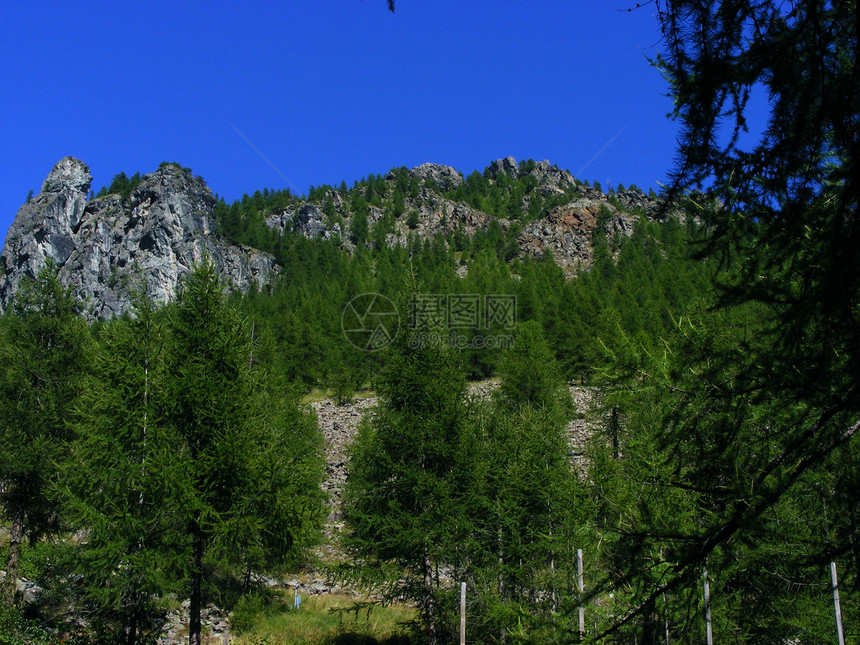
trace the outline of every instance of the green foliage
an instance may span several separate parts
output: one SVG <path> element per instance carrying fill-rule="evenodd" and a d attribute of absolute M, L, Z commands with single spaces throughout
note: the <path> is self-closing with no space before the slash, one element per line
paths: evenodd
<path fill-rule="evenodd" d="M 369 229 L 367 214 L 367 206 L 359 202 L 356 210 L 350 225 L 350 239 L 356 247 L 362 247 L 366 244 L 368 239 Z"/>
<path fill-rule="evenodd" d="M 177 467 L 177 455 L 183 450 L 177 436 L 166 426 L 165 357 L 166 329 L 157 318 L 151 302 L 139 293 L 133 319 L 118 319 L 102 332 L 100 350 L 92 370 L 87 375 L 75 425 L 78 434 L 58 494 L 73 525 L 88 531 L 88 538 L 79 550 L 77 568 L 82 593 L 117 634 L 125 632 L 124 638 L 130 643 L 149 628 L 159 613 L 158 597 L 179 590 L 185 554 L 174 547 L 182 538 L 179 519 L 186 500 L 181 492 L 189 488 L 188 473 Z"/>
<path fill-rule="evenodd" d="M 190 486 L 184 491 L 185 520 L 189 529 L 192 632 L 199 629 L 200 598 L 205 556 L 225 565 L 239 566 L 244 570 L 266 570 L 288 561 L 312 540 L 322 518 L 322 495 L 318 486 L 322 474 L 319 439 L 313 418 L 297 408 L 293 400 L 279 407 L 268 395 L 253 370 L 249 332 L 235 310 L 225 302 L 222 285 L 210 261 L 195 269 L 184 282 L 175 308 L 169 313 L 170 340 L 167 391 L 169 403 L 165 420 L 184 444 L 178 460 L 190 479 Z"/>
<path fill-rule="evenodd" d="M 513 220 L 528 220 L 542 218 L 553 208 L 570 202 L 575 196 L 574 189 L 563 195 L 542 196 L 538 188 L 538 180 L 531 172 L 535 170 L 536 164 L 532 159 L 520 162 L 518 177 L 514 178 L 504 173 L 498 175 L 494 180 L 489 178 L 487 171 L 482 175 L 476 171 L 472 173 L 457 187 L 444 193 L 448 199 L 465 202 L 474 208 L 501 218 L 509 218 Z"/>
<path fill-rule="evenodd" d="M 388 352 L 386 364 L 376 384 L 380 402 L 372 417 L 361 424 L 350 454 L 350 476 L 345 494 L 346 517 L 349 527 L 349 544 L 361 558 L 380 564 L 390 562 L 398 565 L 390 584 L 405 576 L 403 588 L 397 585 L 390 587 L 391 593 L 404 594 L 418 604 L 425 630 L 431 639 L 440 638 L 443 622 L 437 592 L 439 585 L 439 566 L 454 560 L 453 546 L 463 539 L 465 513 L 462 508 L 471 442 L 464 400 L 465 381 L 451 350 L 440 344 L 424 344 L 418 335 L 402 334 Z"/>
<path fill-rule="evenodd" d="M 53 636 L 35 620 L 27 620 L 23 615 L 20 610 L 0 604 L 0 645 L 57 645 L 63 642 L 61 638 Z"/>
<path fill-rule="evenodd" d="M 569 596 L 576 511 L 584 518 L 586 505 L 576 503 L 578 480 L 571 472 L 564 429 L 571 412 L 571 399 L 537 323 L 526 323 L 519 327 L 516 345 L 504 355 L 499 367 L 504 381 L 492 405 L 466 402 L 461 373 L 456 369 L 450 349 L 424 343 L 418 331 L 395 343 L 377 385 L 382 400 L 374 415 L 363 423 L 353 446 L 345 505 L 351 546 L 358 551 L 366 578 L 396 594 L 406 594 L 418 604 L 425 633 L 432 641 L 454 637 L 458 618 L 456 592 L 438 584 L 438 568 L 449 567 L 455 580 L 466 580 L 474 601 L 470 614 L 470 633 L 482 643 L 514 638 L 518 629 L 560 637 L 565 628 L 551 618 Z M 530 377 L 536 386 L 520 390 Z"/>
<path fill-rule="evenodd" d="M 346 595 L 313 595 L 304 597 L 298 611 L 291 606 L 292 593 L 288 591 L 267 595 L 254 594 L 237 606 L 231 617 L 231 641 L 239 645 L 247 645 L 264 642 L 273 645 L 407 645 L 420 643 L 422 639 L 409 634 L 407 623 L 414 617 L 414 610 L 400 603 L 386 604 L 358 601 Z M 237 614 L 241 624 L 249 626 L 237 634 L 236 621 Z"/>
<path fill-rule="evenodd" d="M 73 435 L 68 425 L 75 402 L 81 390 L 81 378 L 88 363 L 88 340 L 86 326 L 77 315 L 77 306 L 69 291 L 59 284 L 54 266 L 50 264 L 39 273 L 37 280 L 24 280 L 15 295 L 10 314 L 4 320 L 2 358 L 0 442 L 4 447 L 0 454 L 0 479 L 3 483 L 0 501 L 4 515 L 11 521 L 11 545 L 7 567 L 6 600 L 11 600 L 17 575 L 21 539 L 29 538 L 32 543 L 49 530 L 58 528 L 58 518 L 50 498 L 50 488 L 55 480 L 58 466 L 66 458 L 68 443 Z"/>
<path fill-rule="evenodd" d="M 265 222 L 266 217 L 270 214 L 292 209 L 297 211 L 298 199 L 289 189 L 275 190 L 265 189 L 261 191 L 256 191 L 250 196 L 246 194 L 240 199 L 228 205 L 222 198 L 216 201 L 215 218 L 220 232 L 233 241 L 271 252 L 276 255 L 279 241 L 278 233 L 269 229 Z M 317 191 L 324 189 L 320 187 Z"/>
<path fill-rule="evenodd" d="M 419 215 L 417 211 L 413 209 L 409 213 L 407 219 L 407 227 L 413 230 L 417 228 L 419 223 Z"/>
<path fill-rule="evenodd" d="M 259 592 L 242 595 L 231 613 L 230 624 L 233 632 L 240 635 L 254 630 L 260 620 L 286 610 L 286 605 L 283 598 L 271 593 Z"/>
<path fill-rule="evenodd" d="M 496 399 L 501 407 L 507 411 L 516 413 L 530 407 L 546 410 L 550 415 L 557 415 L 562 418 L 571 412 L 570 395 L 540 326 L 533 320 L 521 324 L 518 329 L 514 346 L 505 353 L 499 365 L 499 374 L 502 378 L 502 383 L 496 393 Z"/>
<path fill-rule="evenodd" d="M 66 592 L 80 594 L 99 619 L 99 630 L 132 643 L 153 627 L 163 595 L 191 588 L 192 633 L 199 629 L 199 611 L 208 578 L 271 571 L 295 562 L 317 538 L 323 515 L 321 440 L 314 416 L 299 405 L 295 394 L 274 380 L 268 388 L 255 337 L 226 299 L 212 263 L 204 263 L 189 275 L 175 304 L 160 313 L 141 295 L 133 317 L 116 320 L 101 329 L 98 355 L 86 378 L 78 384 L 82 394 L 72 428 L 78 432 L 65 473 L 56 492 L 73 526 L 87 530 L 88 538 L 77 550 L 74 588 L 66 582 Z"/>
<path fill-rule="evenodd" d="M 721 630 L 758 642 L 778 642 L 774 638 L 827 639 L 828 614 L 826 565 L 853 535 L 840 510 L 857 505 L 843 482 L 858 480 L 851 444 L 810 450 L 781 428 L 798 427 L 804 432 L 823 424 L 822 412 L 803 404 L 792 404 L 756 385 L 763 373 L 749 370 L 751 359 L 771 352 L 765 340 L 777 322 L 762 306 L 752 304 L 727 310 L 698 311 L 680 325 L 663 352 L 649 354 L 630 344 L 621 359 L 635 368 L 636 385 L 615 391 L 607 401 L 621 411 L 620 423 L 608 425 L 609 437 L 599 437 L 593 449 L 591 469 L 599 530 L 612 537 L 604 543 L 603 554 L 612 584 L 630 589 L 638 602 L 656 603 L 680 638 L 692 638 L 700 627 L 685 611 L 699 596 L 699 577 L 705 561 L 714 578 L 714 613 L 720 615 Z M 840 560 L 844 593 L 855 593 L 855 577 L 849 560 Z M 831 410 L 844 428 L 852 417 L 845 411 Z"/>
<path fill-rule="evenodd" d="M 476 620 L 470 632 L 485 642 L 516 642 L 518 632 L 531 633 L 532 642 L 552 641 L 562 635 L 565 629 L 554 617 L 572 594 L 571 586 L 576 519 L 588 517 L 583 504 L 577 498 L 578 481 L 569 464 L 565 427 L 572 412 L 571 398 L 538 324 L 530 322 L 519 325 L 515 346 L 505 353 L 498 368 L 503 381 L 493 397 L 493 405 L 481 415 L 480 458 L 473 477 L 470 516 L 474 518 L 466 574 L 477 600 L 472 612 Z"/>
<path fill-rule="evenodd" d="M 859 281 L 844 272 L 858 260 L 852 232 L 857 228 L 857 149 L 852 127 L 858 111 L 856 86 L 857 23 L 854 4 L 809 2 L 701 3 L 673 0 L 657 3 L 666 47 L 657 62 L 671 84 L 676 116 L 682 123 L 678 164 L 669 198 L 707 184 L 720 207 L 692 195 L 710 232 L 700 257 L 721 257 L 727 270 L 719 275 L 717 308 L 690 312 L 660 347 L 621 333 L 612 350 L 618 389 L 614 399 L 620 413 L 620 459 L 596 446 L 593 464 L 607 530 L 617 536 L 606 557 L 615 589 L 631 589 L 637 601 L 613 627 L 628 630 L 636 620 L 649 620 L 661 602 L 678 636 L 691 640 L 700 637 L 688 609 L 695 601 L 701 568 L 706 564 L 714 579 L 716 627 L 734 639 L 754 642 L 817 641 L 827 640 L 826 568 L 831 559 L 840 566 L 842 592 L 857 596 L 857 533 L 845 519 L 858 507 L 856 457 L 860 410 L 856 314 L 860 300 Z M 761 89 L 768 97 L 767 125 L 745 142 L 749 98 Z"/>
<path fill-rule="evenodd" d="M 124 172 L 119 172 L 112 180 L 109 186 L 101 188 L 96 195 L 96 197 L 103 197 L 109 194 L 118 194 L 123 200 L 127 200 L 130 196 L 131 192 L 143 181 L 143 177 L 137 172 L 129 178 Z"/>

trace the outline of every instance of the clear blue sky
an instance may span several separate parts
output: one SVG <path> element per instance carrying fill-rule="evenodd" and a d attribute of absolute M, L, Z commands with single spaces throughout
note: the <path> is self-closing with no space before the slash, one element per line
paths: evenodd
<path fill-rule="evenodd" d="M 665 117 L 672 107 L 663 78 L 646 60 L 659 52 L 659 29 L 651 6 L 628 13 L 629 0 L 453 1 L 397 0 L 397 14 L 387 12 L 385 0 L 355 0 L 194 3 L 152 0 L 145 2 L 4 2 L 0 17 L 0 151 L 0 234 L 4 234 L 30 189 L 36 192 L 52 166 L 65 155 L 77 156 L 91 166 L 95 191 L 119 172 L 152 172 L 161 161 L 177 161 L 204 178 L 212 190 L 230 201 L 258 189 L 287 187 L 304 194 L 310 185 L 349 183 L 369 173 L 384 173 L 395 166 L 432 162 L 450 165 L 467 174 L 500 157 L 547 159 L 581 178 L 657 189 L 672 164 L 677 125 Z"/>

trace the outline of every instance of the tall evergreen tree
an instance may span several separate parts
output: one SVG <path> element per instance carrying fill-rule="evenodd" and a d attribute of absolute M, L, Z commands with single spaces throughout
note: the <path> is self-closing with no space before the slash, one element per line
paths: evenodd
<path fill-rule="evenodd" d="M 423 342 L 419 332 L 400 335 L 392 346 L 377 384 L 380 402 L 373 415 L 362 423 L 352 449 L 345 501 L 350 542 L 360 557 L 389 571 L 391 585 L 405 575 L 405 587 L 391 586 L 394 595 L 404 593 L 418 604 L 423 626 L 431 642 L 441 642 L 445 625 L 442 606 L 439 601 L 440 587 L 439 566 L 455 564 L 457 545 L 463 544 L 466 535 L 464 504 L 468 467 L 473 451 L 464 399 L 465 381 L 454 354 L 442 344 Z"/>
<path fill-rule="evenodd" d="M 69 422 L 75 402 L 81 391 L 81 382 L 88 360 L 88 333 L 70 291 L 59 283 L 54 265 L 48 264 L 34 280 L 23 281 L 14 298 L 11 313 L 7 315 L 1 361 L 3 367 L 0 402 L 0 499 L 4 513 L 11 521 L 11 536 L 4 597 L 8 604 L 13 603 L 18 574 L 21 543 L 26 537 L 33 541 L 52 528 L 57 528 L 58 519 L 49 493 L 55 480 L 58 466 L 67 457 L 68 443 L 73 435 Z"/>
<path fill-rule="evenodd" d="M 640 546 L 670 537 L 677 545 L 667 572 L 657 583 L 641 571 L 642 599 L 624 618 L 631 621 L 664 593 L 692 586 L 707 558 L 716 559 L 739 544 L 762 544 L 761 518 L 786 508 L 812 508 L 796 504 L 808 480 L 829 479 L 829 465 L 854 455 L 860 422 L 860 324 L 860 279 L 851 269 L 858 261 L 860 186 L 858 180 L 860 89 L 857 60 L 860 19 L 855 2 L 811 0 L 703 3 L 684 0 L 659 0 L 657 4 L 666 47 L 657 62 L 669 81 L 682 131 L 671 199 L 686 190 L 706 186 L 719 201 L 717 207 L 698 201 L 711 234 L 706 252 L 722 256 L 729 269 L 720 287 L 727 317 L 734 320 L 731 341 L 708 325 L 681 338 L 667 361 L 642 358 L 638 375 L 654 384 L 650 425 L 630 427 L 631 436 L 650 426 L 652 441 L 678 458 L 670 470 L 672 486 L 687 490 L 696 521 L 639 534 Z M 845 588 L 859 589 L 857 531 L 842 529 L 810 550 L 805 557 L 820 562 L 839 558 Z M 745 138 L 750 97 L 761 90 L 768 98 L 767 122 L 750 144 Z M 841 468 L 833 489 L 856 493 L 838 497 L 840 514 L 852 515 L 858 503 L 855 471 Z M 644 504 L 643 517 L 654 509 Z M 743 316 L 754 306 L 753 318 Z"/>
<path fill-rule="evenodd" d="M 322 474 L 319 441 L 305 415 L 296 411 L 288 418 L 270 416 L 261 382 L 255 377 L 250 334 L 236 312 L 226 304 L 223 287 L 211 261 L 206 261 L 187 276 L 169 320 L 170 340 L 167 422 L 182 440 L 183 449 L 179 456 L 190 480 L 186 498 L 186 522 L 190 551 L 190 645 L 200 645 L 200 613 L 207 556 L 249 569 L 284 561 L 308 542 L 308 534 L 322 519 L 322 498 L 317 484 Z M 277 421 L 295 422 L 295 427 L 282 428 Z"/>
<path fill-rule="evenodd" d="M 502 643 L 516 631 L 529 632 L 533 642 L 555 641 L 565 631 L 555 618 L 563 598 L 570 598 L 571 562 L 576 478 L 568 457 L 568 444 L 565 429 L 572 410 L 571 397 L 538 324 L 533 321 L 519 324 L 514 347 L 505 352 L 498 368 L 503 381 L 493 397 L 493 405 L 483 422 L 481 481 L 471 500 L 475 527 L 470 555 L 471 572 L 482 609 L 476 626 L 485 642 Z"/>
<path fill-rule="evenodd" d="M 177 456 L 183 451 L 179 438 L 165 423 L 165 363 L 166 329 L 157 319 L 151 301 L 141 295 L 137 299 L 133 318 L 114 321 L 100 334 L 101 349 L 85 382 L 75 426 L 78 435 L 59 490 L 61 502 L 73 524 L 88 531 L 87 540 L 81 545 L 78 572 L 85 595 L 103 617 L 129 645 L 139 642 L 156 614 L 158 598 L 169 591 L 178 591 L 186 550 L 181 545 L 181 517 L 189 482 Z"/>

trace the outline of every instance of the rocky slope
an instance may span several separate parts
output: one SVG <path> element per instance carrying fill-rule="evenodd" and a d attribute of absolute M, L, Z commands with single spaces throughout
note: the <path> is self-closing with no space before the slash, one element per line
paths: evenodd
<path fill-rule="evenodd" d="M 126 200 L 113 194 L 87 201 L 92 178 L 86 163 L 66 156 L 51 170 L 40 193 L 21 207 L 8 233 L 0 258 L 0 307 L 6 308 L 22 278 L 35 275 L 50 260 L 56 264 L 62 284 L 73 288 L 75 295 L 85 303 L 87 318 L 105 318 L 125 312 L 130 306 L 128 290 L 145 284 L 151 296 L 158 302 L 166 302 L 173 297 L 181 277 L 206 256 L 213 260 L 231 286 L 244 290 L 253 282 L 262 285 L 277 268 L 269 255 L 253 249 L 230 244 L 213 231 L 215 199 L 203 180 L 172 164 L 167 164 L 145 177 Z"/>
<path fill-rule="evenodd" d="M 567 203 L 550 209 L 546 217 L 530 221 L 515 234 L 521 256 L 540 257 L 549 249 L 556 261 L 572 275 L 577 268 L 587 268 L 591 265 L 593 231 L 601 225 L 608 236 L 632 234 L 638 216 L 654 217 L 660 212 L 661 200 L 635 189 L 617 191 L 610 196 L 597 189 L 576 181 L 571 174 L 544 161 L 522 166 L 511 156 L 490 163 L 484 174 L 489 184 L 528 178 L 530 189 L 522 198 L 522 211 L 528 213 L 531 200 L 563 197 Z M 505 235 L 520 223 L 483 212 L 462 201 L 456 201 L 445 195 L 465 182 L 463 176 L 449 166 L 426 163 L 408 170 L 408 176 L 418 180 L 420 188 L 415 195 L 405 197 L 405 212 L 414 212 L 417 217 L 411 222 L 403 215 L 393 222 L 393 231 L 386 235 L 387 245 L 405 244 L 411 236 L 421 240 L 458 232 L 470 237 L 486 229 L 495 221 Z M 353 252 L 353 244 L 345 233 L 351 229 L 352 216 L 349 205 L 339 191 L 329 191 L 325 198 L 333 205 L 334 216 L 326 217 L 319 206 L 306 204 L 272 214 L 265 220 L 268 227 L 283 234 L 294 232 L 310 238 L 339 239 L 345 250 Z M 386 208 L 370 204 L 368 222 L 370 229 L 386 216 Z M 390 192 L 398 180 L 395 170 L 384 178 Z"/>
<path fill-rule="evenodd" d="M 348 475 L 348 452 L 363 417 L 371 413 L 379 400 L 374 396 L 368 397 L 357 397 L 349 403 L 337 404 L 333 399 L 325 399 L 313 403 L 312 407 L 318 419 L 318 426 L 324 438 L 326 470 L 326 477 L 321 487 L 329 495 L 329 514 L 326 522 L 325 533 L 327 541 L 326 548 L 318 554 L 324 559 L 337 554 L 337 536 L 343 531 L 344 525 L 341 513 L 342 492 Z M 589 466 L 585 454 L 587 444 L 600 421 L 594 415 L 594 408 L 599 391 L 592 387 L 571 384 L 569 387 L 575 410 L 575 414 L 566 427 L 571 465 L 582 473 Z M 489 380 L 469 386 L 468 396 L 487 400 L 500 383 L 496 380 Z"/>

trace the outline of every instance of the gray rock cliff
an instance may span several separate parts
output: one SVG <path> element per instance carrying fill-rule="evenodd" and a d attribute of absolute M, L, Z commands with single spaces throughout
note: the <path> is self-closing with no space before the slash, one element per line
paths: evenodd
<path fill-rule="evenodd" d="M 183 275 L 207 255 L 215 263 L 228 285 L 245 291 L 252 283 L 262 286 L 277 269 L 271 256 L 257 250 L 232 244 L 223 239 L 213 230 L 215 199 L 203 180 L 174 165 L 167 164 L 145 177 L 126 200 L 112 194 L 87 202 L 87 196 L 92 180 L 89 168 L 76 158 L 64 157 L 50 172 L 39 194 L 21 207 L 8 233 L 0 258 L 0 307 L 7 308 L 22 277 L 35 275 L 50 259 L 58 266 L 60 282 L 73 288 L 75 296 L 86 302 L 85 309 L 88 318 L 106 318 L 123 313 L 130 307 L 129 288 L 145 285 L 150 294 L 159 304 L 171 300 Z"/>

